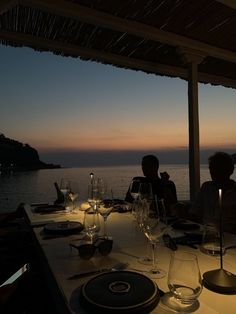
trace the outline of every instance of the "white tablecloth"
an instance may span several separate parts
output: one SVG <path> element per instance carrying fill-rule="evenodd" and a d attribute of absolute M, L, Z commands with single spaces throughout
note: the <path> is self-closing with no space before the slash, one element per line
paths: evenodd
<path fill-rule="evenodd" d="M 83 271 L 98 268 L 105 265 L 112 265 L 119 261 L 130 263 L 128 269 L 137 269 L 144 270 L 146 266 L 139 263 L 138 257 L 146 255 L 147 241 L 145 237 L 139 229 L 130 213 L 111 213 L 107 221 L 108 233 L 113 239 L 113 249 L 110 255 L 103 257 L 97 253 L 94 257 L 87 261 L 79 258 L 78 253 L 70 250 L 69 242 L 78 239 L 81 235 L 72 235 L 68 237 L 51 239 L 46 240 L 41 237 L 43 227 L 34 227 L 34 232 L 42 248 L 59 288 L 65 296 L 72 313 L 83 313 L 83 310 L 77 307 L 77 297 L 78 287 L 90 278 L 71 280 L 66 279 L 71 275 Z M 214 293 L 204 287 L 199 298 L 199 308 L 193 313 L 200 314 L 236 314 L 236 295 L 226 295 Z M 32 225 L 33 226 L 48 222 L 70 220 L 83 222 L 83 213 L 81 210 L 76 214 L 57 214 L 43 215 L 32 213 L 30 206 L 26 206 L 25 210 Z M 186 246 L 179 246 L 178 249 L 192 252 L 196 254 L 198 258 L 201 275 L 206 271 L 220 268 L 220 263 L 219 258 L 214 257 L 203 254 L 200 250 L 193 249 Z M 172 251 L 161 244 L 157 249 L 157 256 L 159 266 L 168 272 L 170 258 Z M 232 273 L 236 274 L 236 249 L 228 250 L 224 257 L 224 268 Z M 165 313 L 176 313 L 160 303 L 152 313 L 158 314 Z M 167 276 L 163 278 L 155 280 L 159 288 L 164 291 L 168 291 L 167 280 Z M 236 241 L 236 237 L 232 236 L 228 242 Z"/>

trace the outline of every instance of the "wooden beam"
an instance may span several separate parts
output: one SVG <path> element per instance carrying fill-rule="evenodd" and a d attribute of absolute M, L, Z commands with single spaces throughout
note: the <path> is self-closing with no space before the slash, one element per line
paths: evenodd
<path fill-rule="evenodd" d="M 215 0 L 223 4 L 224 5 L 225 5 L 234 9 L 236 9 L 236 1 L 234 0 Z"/>
<path fill-rule="evenodd" d="M 0 15 L 1 15 L 6 12 L 13 7 L 16 6 L 18 1 L 14 0 L 0 0 Z"/>
<path fill-rule="evenodd" d="M 101 27 L 107 28 L 124 33 L 128 33 L 143 38 L 159 42 L 173 46 L 183 47 L 200 51 L 206 55 L 236 63 L 236 53 L 210 45 L 179 35 L 169 32 L 160 30 L 160 29 L 137 22 L 118 17 L 76 4 L 68 1 L 60 0 L 20 0 L 20 4 L 58 15 L 75 19 L 81 22 L 92 24 Z"/>
<path fill-rule="evenodd" d="M 122 56 L 98 50 L 80 47 L 80 46 L 64 43 L 53 40 L 49 40 L 42 38 L 36 37 L 31 35 L 23 34 L 15 32 L 4 31 L 0 31 L 0 39 L 36 49 L 41 49 L 52 52 L 56 51 L 60 53 L 61 52 L 78 57 L 86 58 L 114 65 L 114 64 L 125 68 L 131 68 L 135 70 L 140 70 L 149 73 L 168 76 L 177 77 L 188 80 L 188 73 L 187 68 L 175 67 L 153 62 L 149 62 L 138 59 Z M 199 81 L 205 83 L 211 83 L 217 85 L 223 85 L 223 86 L 236 88 L 236 80 L 226 78 L 203 73 L 199 72 Z"/>

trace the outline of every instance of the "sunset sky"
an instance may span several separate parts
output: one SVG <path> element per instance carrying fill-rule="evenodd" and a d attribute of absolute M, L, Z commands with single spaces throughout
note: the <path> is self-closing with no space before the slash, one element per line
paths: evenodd
<path fill-rule="evenodd" d="M 0 46 L 1 68 L 0 84 L 1 88 L 1 121 L 0 132 L 6 136 L 31 145 L 37 149 L 39 154 L 51 162 L 61 162 L 58 156 L 66 152 L 97 150 L 103 151 L 112 150 L 143 150 L 152 152 L 158 150 L 180 150 L 188 147 L 188 119 L 187 96 L 187 83 L 183 80 L 147 74 L 137 71 L 126 70 L 93 62 L 86 62 L 78 59 L 56 56 L 51 53 L 39 52 L 26 48 L 16 48 Z M 236 116 L 236 90 L 208 85 L 199 84 L 200 143 L 202 149 L 229 150 L 236 153 L 236 128 L 235 124 Z"/>

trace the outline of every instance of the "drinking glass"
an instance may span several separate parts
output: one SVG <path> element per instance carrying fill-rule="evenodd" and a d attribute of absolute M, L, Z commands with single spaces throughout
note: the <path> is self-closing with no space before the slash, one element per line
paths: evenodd
<path fill-rule="evenodd" d="M 163 278 L 166 274 L 166 272 L 162 269 L 158 268 L 156 264 L 156 247 L 160 237 L 167 231 L 168 227 L 167 225 L 162 222 L 161 221 L 161 216 L 157 209 L 155 215 L 154 215 L 152 210 L 151 209 L 151 204 L 147 204 L 147 206 L 145 206 L 143 214 L 143 231 L 145 235 L 151 244 L 152 250 L 152 267 L 149 271 L 151 277 L 156 278 Z"/>
<path fill-rule="evenodd" d="M 94 238 L 99 228 L 97 218 L 97 214 L 94 212 L 89 212 L 89 210 L 88 209 L 85 213 L 84 220 L 84 224 L 85 232 L 89 237 L 92 244 L 94 240 Z"/>
<path fill-rule="evenodd" d="M 140 184 L 140 180 L 135 180 L 135 179 L 131 181 L 129 188 L 130 193 L 133 199 L 132 209 L 132 213 L 135 218 L 135 212 L 137 204 L 137 201 L 139 197 Z"/>
<path fill-rule="evenodd" d="M 216 225 L 212 224 L 206 224 L 208 225 L 204 225 L 202 242 L 200 246 L 200 249 L 203 253 L 214 256 L 219 256 L 220 254 L 221 249 L 220 246 L 220 233 Z M 225 254 L 225 248 L 223 245 L 223 248 L 222 253 Z"/>
<path fill-rule="evenodd" d="M 139 195 L 140 185 L 140 180 L 137 180 L 135 179 L 131 181 L 129 191 L 130 189 L 130 193 L 134 200 L 134 201 L 138 199 Z"/>
<path fill-rule="evenodd" d="M 98 207 L 98 211 L 103 218 L 104 226 L 104 231 L 103 236 L 104 238 L 108 238 L 106 225 L 107 219 L 113 209 L 114 204 L 113 197 L 113 193 L 111 189 L 110 192 L 107 192 L 107 190 L 104 190 L 102 195 L 101 197 L 102 199 Z"/>
<path fill-rule="evenodd" d="M 151 206 L 151 205 L 154 200 L 153 194 L 152 191 L 152 187 L 151 183 L 147 182 L 142 182 L 140 183 L 139 192 L 139 199 L 137 200 L 137 204 L 135 210 L 136 221 L 141 229 L 143 228 L 143 219 L 145 211 L 145 206 Z M 150 243 L 148 239 L 147 238 L 147 242 L 146 255 L 144 256 L 139 257 L 138 260 L 141 264 L 150 265 L 152 262 L 152 258 L 150 255 L 151 248 L 150 247 Z"/>
<path fill-rule="evenodd" d="M 90 212 L 95 215 L 96 223 L 97 230 L 95 231 L 99 232 L 100 228 L 99 217 L 98 208 L 101 201 L 101 181 L 100 179 L 94 180 L 96 179 L 92 179 L 88 185 L 88 199 L 87 197 L 88 202 L 91 207 L 85 212 L 88 213 Z"/>
<path fill-rule="evenodd" d="M 88 199 L 87 197 L 88 202 L 92 209 L 96 212 L 97 210 L 97 208 L 101 199 L 100 180 L 92 180 L 88 185 Z"/>
<path fill-rule="evenodd" d="M 71 188 L 70 187 L 70 180 L 66 178 L 62 178 L 60 184 L 60 190 L 62 193 L 64 197 L 64 205 L 66 208 L 68 197 L 68 195 Z"/>
<path fill-rule="evenodd" d="M 155 199 L 153 197 L 152 184 L 149 182 L 140 182 L 139 185 L 139 191 L 138 195 L 140 199 L 146 199 L 146 201 L 151 202 Z"/>
<path fill-rule="evenodd" d="M 70 181 L 70 190 L 68 192 L 68 198 L 71 200 L 72 204 L 72 208 L 71 213 L 77 213 L 77 210 L 75 201 L 78 199 L 79 195 L 79 186 L 77 182 L 75 181 Z"/>
<path fill-rule="evenodd" d="M 197 256 L 195 254 L 187 252 L 176 251 L 172 254 L 169 267 L 168 280 L 167 280 L 170 291 L 169 306 L 175 310 L 180 311 L 195 310 L 199 306 L 197 300 L 202 290 L 202 283 L 201 276 L 198 264 Z"/>

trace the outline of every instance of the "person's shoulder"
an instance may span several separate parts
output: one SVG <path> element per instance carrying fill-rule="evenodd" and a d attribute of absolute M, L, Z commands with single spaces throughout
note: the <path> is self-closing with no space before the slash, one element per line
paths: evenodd
<path fill-rule="evenodd" d="M 165 180 L 159 179 L 159 180 L 163 186 L 175 186 L 175 185 L 174 181 L 170 180 Z"/>
<path fill-rule="evenodd" d="M 136 176 L 131 179 L 133 180 L 146 181 L 147 180 L 146 177 L 142 176 Z"/>
<path fill-rule="evenodd" d="M 215 190 L 216 188 L 216 186 L 213 181 L 206 181 L 202 183 L 200 190 L 200 192 L 212 190 Z"/>
<path fill-rule="evenodd" d="M 232 189 L 235 190 L 236 190 L 236 181 L 232 179 L 231 181 L 232 183 Z"/>
<path fill-rule="evenodd" d="M 201 187 L 215 186 L 216 185 L 212 182 L 214 181 L 206 181 L 202 183 Z"/>

